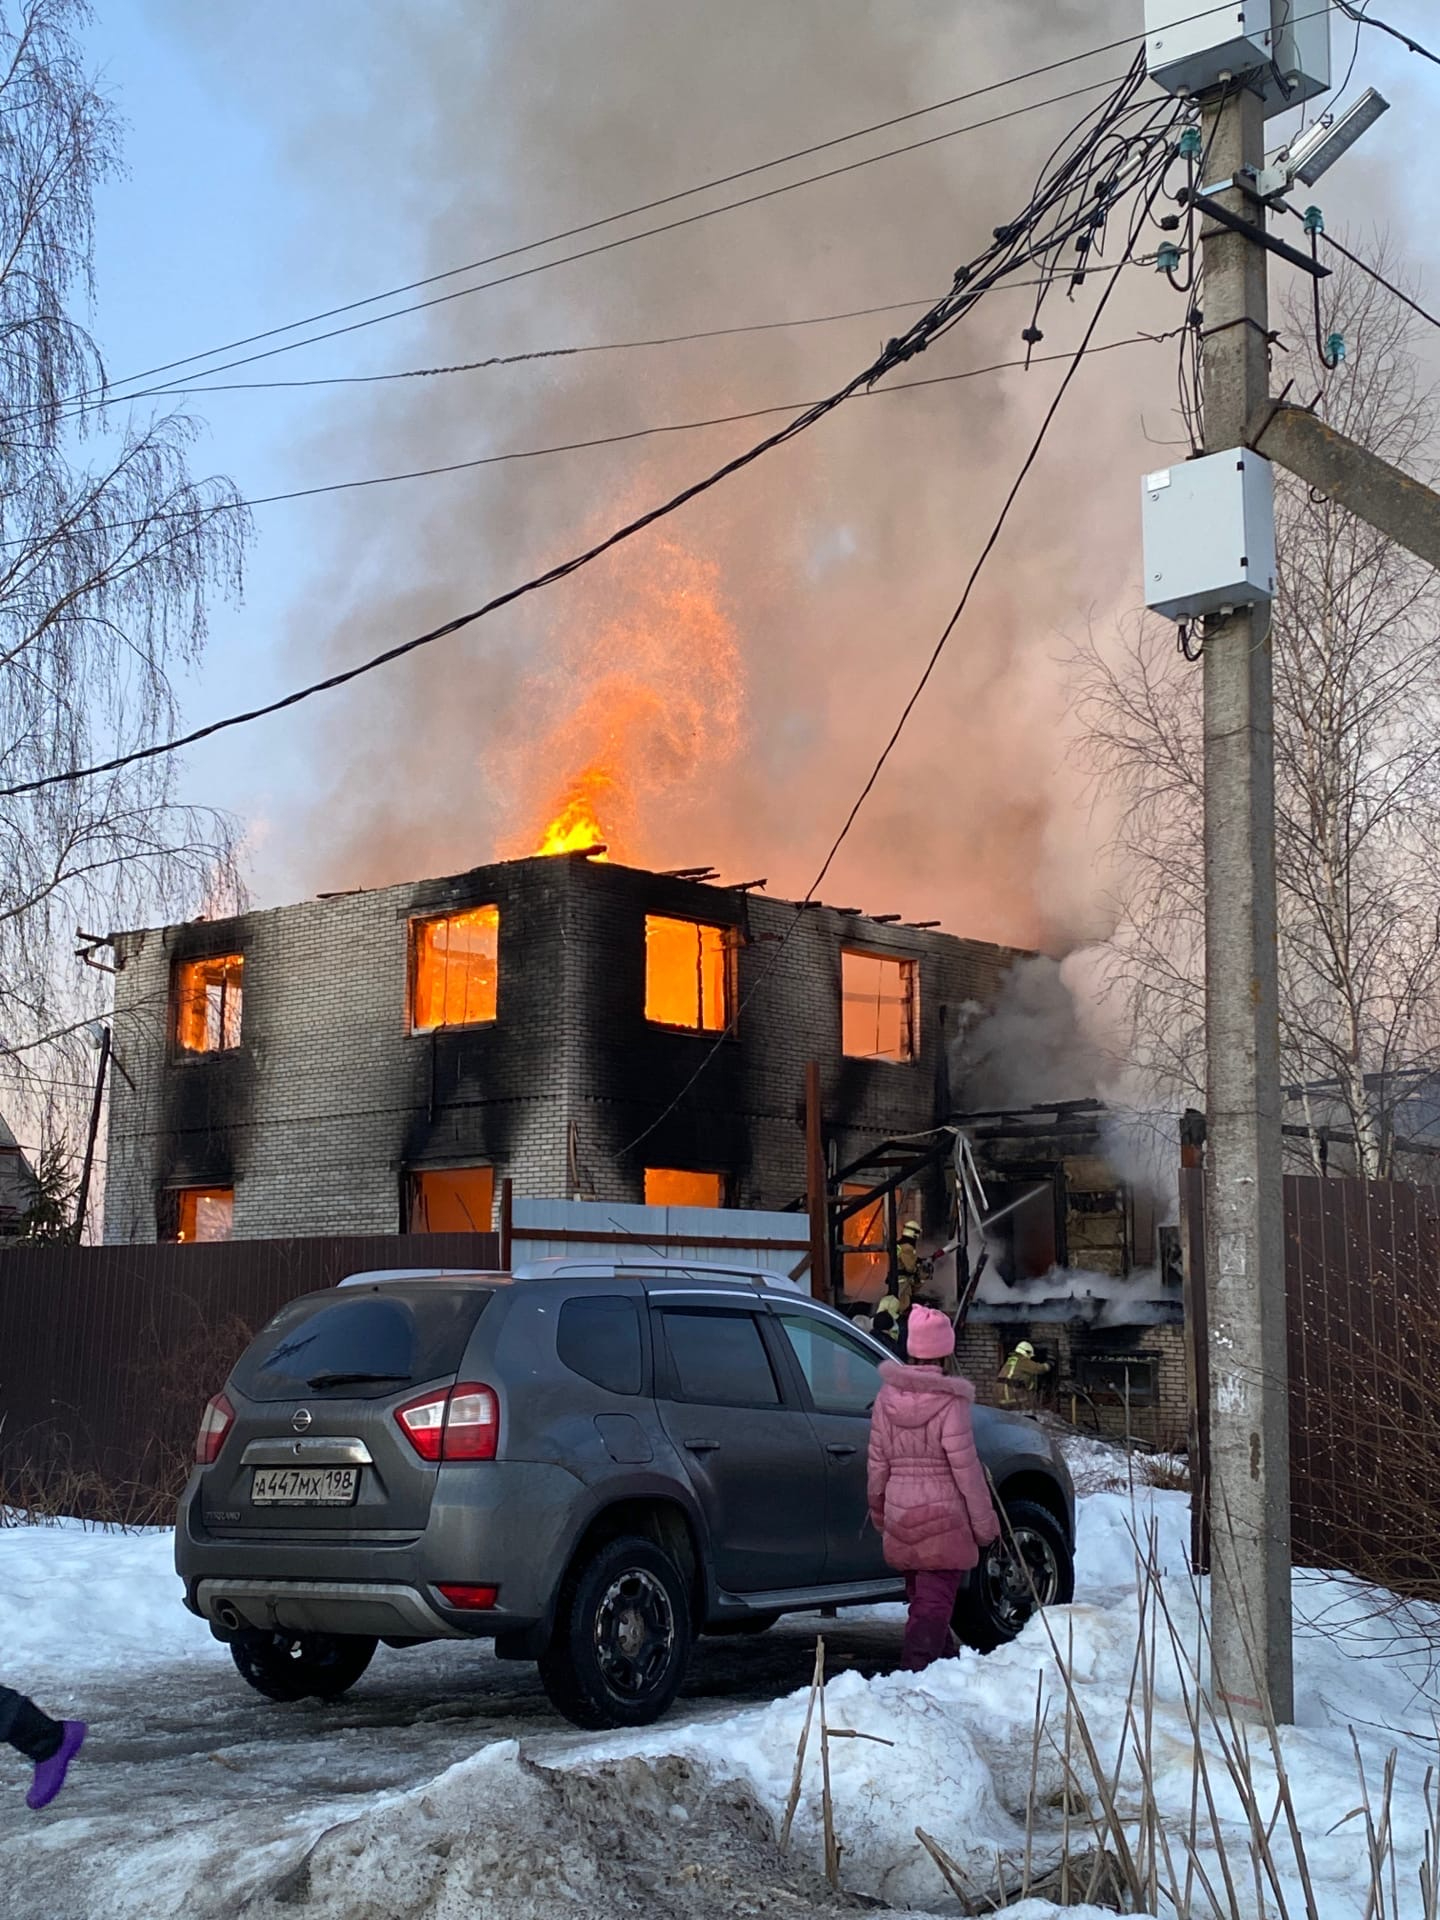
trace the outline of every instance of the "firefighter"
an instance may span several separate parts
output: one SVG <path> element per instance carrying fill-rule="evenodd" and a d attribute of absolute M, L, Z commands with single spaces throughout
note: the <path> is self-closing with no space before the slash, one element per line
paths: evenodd
<path fill-rule="evenodd" d="M 895 1288 L 899 1298 L 901 1312 L 906 1313 L 914 1303 L 915 1294 L 927 1284 L 931 1276 L 932 1263 L 921 1256 L 918 1251 L 921 1229 L 918 1222 L 911 1220 L 904 1223 L 895 1256 Z"/>
<path fill-rule="evenodd" d="M 901 1333 L 902 1323 L 901 1303 L 894 1293 L 887 1293 L 875 1306 L 871 1332 L 903 1353 Z"/>
<path fill-rule="evenodd" d="M 1034 1347 L 1028 1340 L 1021 1340 L 1015 1347 L 1003 1365 L 999 1377 L 1004 1404 L 1013 1405 L 1034 1402 L 1038 1394 L 1039 1382 L 1052 1371 L 1050 1363 L 1037 1360 Z"/>

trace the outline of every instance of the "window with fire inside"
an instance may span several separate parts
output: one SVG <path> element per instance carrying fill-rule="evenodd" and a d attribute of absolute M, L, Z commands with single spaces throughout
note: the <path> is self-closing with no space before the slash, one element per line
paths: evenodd
<path fill-rule="evenodd" d="M 454 913 L 416 920 L 411 923 L 410 981 L 411 993 L 411 1030 L 417 1033 L 494 1023 L 498 1014 L 499 907 L 488 903 Z"/>
<path fill-rule="evenodd" d="M 241 954 L 229 953 L 177 961 L 174 971 L 174 1037 L 177 1054 L 190 1057 L 230 1053 L 241 1048 L 244 960 Z"/>
<path fill-rule="evenodd" d="M 732 930 L 724 926 L 648 914 L 645 921 L 645 1017 L 651 1024 L 693 1033 L 721 1033 L 729 1026 L 732 1016 L 734 941 Z"/>
<path fill-rule="evenodd" d="M 842 1052 L 847 1057 L 894 1063 L 909 1063 L 918 1057 L 918 965 L 912 958 L 846 949 L 841 954 L 841 1016 Z"/>

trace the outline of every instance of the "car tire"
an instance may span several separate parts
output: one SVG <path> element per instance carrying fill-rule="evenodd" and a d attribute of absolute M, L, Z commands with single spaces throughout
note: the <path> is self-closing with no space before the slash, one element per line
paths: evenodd
<path fill-rule="evenodd" d="M 1014 1640 L 1035 1612 L 1037 1595 L 1042 1606 L 1069 1604 L 1074 1595 L 1074 1564 L 1072 1548 L 1063 1526 L 1047 1508 L 1028 1499 L 1006 1501 L 1002 1537 L 983 1552 L 979 1564 L 958 1596 L 952 1619 L 953 1631 L 964 1644 L 984 1654 Z"/>
<path fill-rule="evenodd" d="M 686 1579 L 667 1552 L 641 1537 L 623 1537 L 609 1542 L 571 1569 L 562 1589 L 550 1646 L 539 1662 L 540 1677 L 551 1702 L 566 1719 L 587 1730 L 642 1726 L 657 1720 L 671 1705 L 683 1680 L 693 1640 Z"/>
<path fill-rule="evenodd" d="M 233 1635 L 229 1649 L 238 1672 L 257 1692 L 274 1701 L 290 1702 L 311 1698 L 336 1700 L 351 1688 L 368 1668 L 378 1645 L 375 1637 L 246 1629 Z"/>

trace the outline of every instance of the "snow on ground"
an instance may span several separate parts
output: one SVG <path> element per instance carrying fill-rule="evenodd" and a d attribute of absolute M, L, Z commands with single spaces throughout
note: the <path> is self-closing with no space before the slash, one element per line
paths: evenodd
<path fill-rule="evenodd" d="M 757 1643 L 705 1642 L 692 1690 L 664 1723 L 632 1735 L 582 1736 L 559 1726 L 529 1673 L 465 1649 L 384 1655 L 342 1708 L 270 1708 L 246 1698 L 224 1653 L 180 1607 L 165 1534 L 102 1535 L 69 1528 L 0 1529 L 0 1635 L 7 1681 L 63 1688 L 62 1710 L 94 1691 L 137 1722 L 83 1761 L 56 1812 L 38 1820 L 0 1802 L 0 1915 L 208 1920 L 241 1908 L 255 1920 L 434 1920 L 477 1911 L 494 1920 L 582 1919 L 644 1911 L 659 1919 L 841 1912 L 816 1874 L 823 1857 L 817 1743 L 813 1736 L 789 1862 L 770 1840 L 789 1794 L 808 1693 L 793 1690 L 818 1629 L 840 1670 L 826 1692 L 830 1726 L 874 1736 L 831 1742 L 834 1813 L 846 1888 L 911 1913 L 957 1911 L 914 1829 L 924 1827 L 982 1892 L 995 1883 L 998 1848 L 1009 1888 L 1018 1888 L 1030 1812 L 1037 1875 L 1058 1857 L 1063 1764 L 1047 1737 L 1036 1769 L 1031 1752 L 1038 1684 L 1050 1734 L 1062 1741 L 1066 1707 L 1057 1649 L 1107 1771 L 1123 1748 L 1136 1646 L 1137 1541 L 1153 1551 L 1181 1647 L 1198 1641 L 1198 1599 L 1187 1569 L 1187 1496 L 1140 1486 L 1081 1499 L 1076 1600 L 988 1659 L 967 1653 L 917 1678 L 884 1669 L 898 1656 L 898 1617 L 890 1609 L 865 1622 L 795 1622 Z M 1438 1611 L 1400 1605 L 1348 1579 L 1297 1575 L 1297 1726 L 1283 1730 L 1280 1746 L 1322 1920 L 1348 1920 L 1367 1911 L 1370 1871 L 1353 1739 L 1374 1799 L 1394 1752 L 1395 1920 L 1422 1914 L 1417 1873 L 1429 1825 L 1424 1777 L 1436 1758 Z M 1157 1805 L 1183 1872 L 1197 1773 L 1184 1670 L 1157 1621 L 1151 1753 Z M 1203 1743 L 1243 1916 L 1256 1911 L 1245 1812 L 1211 1732 Z M 1279 1779 L 1264 1734 L 1252 1739 L 1251 1766 L 1268 1822 Z M 1274 1842 L 1290 1913 L 1307 1910 L 1282 1816 Z M 1122 1813 L 1138 1811 L 1141 1781 L 1132 1756 L 1119 1774 Z M 1217 1840 L 1202 1818 L 1198 1854 L 1219 1887 Z M 1028 1901 L 1010 1920 L 1054 1920 L 1048 1901 Z M 756 1700 L 768 1671 L 784 1697 Z M 1191 1910 L 1210 1910 L 1197 1886 Z"/>
<path fill-rule="evenodd" d="M 48 1680 L 206 1657 L 219 1651 L 206 1625 L 183 1608 L 181 1584 L 173 1568 L 173 1537 L 169 1528 L 119 1532 L 62 1520 L 32 1525 L 0 1526 L 0 1647 L 3 1651 L 4 1678 L 39 1691 Z"/>

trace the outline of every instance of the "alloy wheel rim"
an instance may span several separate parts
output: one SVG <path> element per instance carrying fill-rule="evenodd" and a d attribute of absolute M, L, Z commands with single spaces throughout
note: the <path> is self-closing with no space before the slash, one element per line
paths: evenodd
<path fill-rule="evenodd" d="M 653 1689 L 668 1669 L 675 1642 L 675 1620 L 671 1600 L 662 1582 L 646 1569 L 632 1568 L 620 1573 L 608 1586 L 596 1610 L 594 1640 L 597 1661 L 608 1687 L 628 1699 L 638 1699 Z"/>
<path fill-rule="evenodd" d="M 1013 1529 L 1013 1540 L 1008 1537 L 991 1548 L 986 1558 L 984 1576 L 986 1598 L 992 1615 L 1004 1632 L 1018 1633 L 1038 1609 L 1052 1605 L 1059 1591 L 1060 1575 L 1058 1559 L 1051 1543 L 1038 1530 L 1024 1526 Z"/>

